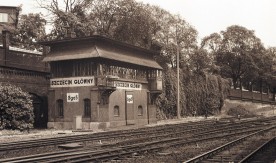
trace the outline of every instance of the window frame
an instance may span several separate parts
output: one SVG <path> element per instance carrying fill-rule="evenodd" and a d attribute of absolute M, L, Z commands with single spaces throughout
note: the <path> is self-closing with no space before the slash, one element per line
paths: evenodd
<path fill-rule="evenodd" d="M 144 113 L 143 109 L 143 106 L 141 105 L 140 104 L 137 108 L 137 115 L 139 116 L 143 116 L 143 111 Z"/>
<path fill-rule="evenodd" d="M 56 101 L 57 105 L 57 116 L 63 118 L 64 116 L 64 101 L 61 99 L 59 99 Z"/>
<path fill-rule="evenodd" d="M 119 117 L 120 115 L 120 107 L 117 105 L 115 105 L 113 109 L 113 113 L 114 117 Z M 117 113 L 117 114 L 116 115 L 116 113 Z"/>
<path fill-rule="evenodd" d="M 0 23 L 7 23 L 9 22 L 8 18 L 9 20 L 9 14 L 7 13 L 2 13 L 1 11 L 0 16 Z"/>
<path fill-rule="evenodd" d="M 83 101 L 84 111 L 83 109 L 84 113 L 83 117 L 90 118 L 91 116 L 91 100 L 87 98 L 86 97 Z"/>

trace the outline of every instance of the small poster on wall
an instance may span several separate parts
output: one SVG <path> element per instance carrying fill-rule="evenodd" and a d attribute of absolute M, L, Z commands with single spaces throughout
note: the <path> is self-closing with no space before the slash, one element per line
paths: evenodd
<path fill-rule="evenodd" d="M 79 93 L 67 93 L 67 102 L 79 102 Z"/>
<path fill-rule="evenodd" d="M 132 104 L 133 102 L 133 95 L 127 95 L 126 98 L 126 100 L 128 104 Z"/>

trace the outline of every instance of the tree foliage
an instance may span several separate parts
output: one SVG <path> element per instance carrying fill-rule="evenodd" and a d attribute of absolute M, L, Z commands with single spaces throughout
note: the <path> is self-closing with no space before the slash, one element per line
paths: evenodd
<path fill-rule="evenodd" d="M 271 47 L 267 49 L 266 49 L 265 53 L 267 58 L 269 58 L 265 60 L 265 63 L 267 64 L 266 71 L 267 69 L 266 74 L 266 81 L 270 86 L 270 91 L 274 93 L 276 93 L 276 47 Z"/>
<path fill-rule="evenodd" d="M 41 46 L 37 44 L 37 41 L 41 40 L 46 35 L 45 30 L 46 21 L 42 16 L 41 14 L 35 14 L 31 13 L 27 15 L 21 15 L 19 19 L 18 28 L 13 31 L 11 39 L 11 45 L 21 48 L 25 49 L 34 50 L 42 50 Z"/>
<path fill-rule="evenodd" d="M 260 70 L 263 69 L 260 67 L 266 66 L 262 62 L 264 52 L 264 48 L 259 38 L 255 37 L 254 31 L 249 30 L 240 26 L 234 25 L 227 28 L 226 31 L 222 31 L 220 35 L 216 33 L 210 35 L 204 38 L 202 42 L 201 47 L 206 48 L 213 54 L 216 64 L 216 65 L 220 67 L 220 72 L 222 76 L 227 78 L 231 78 L 235 89 L 238 85 L 238 82 L 241 83 L 242 79 L 251 79 L 251 83 L 262 75 Z"/>
<path fill-rule="evenodd" d="M 199 102 L 187 96 L 190 91 L 194 93 L 192 97 L 202 99 L 209 96 L 198 90 L 199 86 L 194 87 L 195 82 L 206 86 L 203 88 L 209 87 L 208 91 L 212 93 L 211 88 L 215 89 L 215 86 L 210 86 L 207 81 L 211 78 L 206 79 L 205 72 L 211 72 L 214 68 L 214 57 L 205 49 L 197 47 L 197 31 L 188 23 L 178 15 L 174 15 L 156 6 L 152 6 L 139 3 L 133 0 L 101 0 L 85 1 L 79 0 L 73 1 L 65 0 L 65 8 L 55 0 L 50 1 L 52 2 L 40 6 L 48 9 L 54 17 L 54 27 L 49 38 L 64 38 L 68 29 L 73 31 L 77 37 L 88 36 L 95 33 L 138 46 L 150 49 L 161 49 L 160 55 L 156 57 L 157 61 L 161 64 L 164 69 L 164 93 L 160 95 L 159 99 L 157 102 L 160 107 L 162 106 L 164 112 L 168 115 L 175 115 L 176 101 L 176 55 L 178 50 L 180 55 L 181 79 L 181 104 L 183 107 L 182 115 L 189 115 L 195 109 L 194 105 L 200 105 L 203 101 Z M 219 110 L 221 104 L 214 104 L 215 102 L 211 100 L 214 103 L 203 105 L 209 107 L 213 110 Z M 217 94 L 215 100 L 222 98 L 221 91 L 217 89 Z M 197 110 L 198 114 L 202 114 L 204 111 Z M 196 101 L 198 103 L 193 105 L 192 101 Z M 196 90 L 190 90 L 191 87 Z M 194 75 L 187 75 L 187 73 Z"/>
<path fill-rule="evenodd" d="M 0 83 L 0 129 L 21 129 L 32 128 L 33 126 L 34 119 L 33 108 L 31 97 L 27 92 L 22 91 L 22 89 L 13 85 Z"/>
<path fill-rule="evenodd" d="M 157 44 L 167 43 L 166 38 L 159 36 L 165 35 L 173 28 L 178 28 L 178 42 L 181 42 L 186 48 L 193 44 L 195 45 L 197 32 L 191 26 L 178 16 L 173 15 L 157 7 L 146 5 L 139 3 L 134 0 L 87 0 L 89 1 L 79 0 L 74 1 L 66 0 L 64 4 L 58 3 L 61 1 L 53 0 L 49 2 L 39 1 L 39 5 L 43 8 L 47 9 L 53 16 L 53 29 L 50 35 L 47 36 L 47 39 L 54 39 L 65 38 L 68 31 L 76 33 L 76 37 L 88 36 L 94 34 L 104 35 L 108 37 L 142 47 L 147 48 L 151 48 Z M 169 37 L 170 42 L 175 42 L 176 38 L 175 31 Z M 163 19 L 170 23 L 166 27 L 162 21 Z M 66 7 L 60 7 L 62 6 L 68 6 Z"/>
<path fill-rule="evenodd" d="M 221 108 L 229 86 L 229 81 L 222 78 L 230 78 L 236 88 L 239 84 L 258 83 L 272 81 L 274 69 L 272 60 L 274 53 L 271 51 L 266 51 L 262 44 L 260 39 L 255 36 L 254 31 L 235 25 L 229 27 L 220 33 L 214 33 L 209 36 L 204 37 L 200 45 L 197 44 L 197 31 L 188 23 L 178 15 L 174 15 L 163 9 L 156 6 L 146 5 L 133 0 L 70 0 L 60 1 L 56 0 L 44 1 L 40 0 L 40 6 L 50 11 L 53 17 L 53 30 L 45 39 L 59 39 L 67 37 L 68 33 L 73 33 L 78 37 L 89 36 L 93 34 L 97 34 L 102 35 L 131 44 L 149 49 L 160 50 L 160 55 L 155 58 L 164 69 L 165 74 L 163 79 L 164 91 L 159 97 L 157 101 L 158 106 L 167 114 L 176 115 L 176 75 L 177 51 L 180 55 L 181 81 L 181 105 L 183 109 L 182 115 L 190 115 L 193 111 L 200 115 L 207 113 L 212 114 L 219 112 Z"/>

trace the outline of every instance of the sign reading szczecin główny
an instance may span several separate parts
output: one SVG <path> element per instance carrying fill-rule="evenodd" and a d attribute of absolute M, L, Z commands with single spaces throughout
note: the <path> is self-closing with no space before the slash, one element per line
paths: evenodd
<path fill-rule="evenodd" d="M 50 87 L 54 88 L 61 87 L 72 87 L 89 86 L 94 86 L 95 84 L 94 76 L 89 76 L 91 77 L 78 77 L 62 78 L 56 78 L 50 79 Z"/>
<path fill-rule="evenodd" d="M 118 89 L 128 89 L 137 90 L 141 90 L 142 88 L 142 84 L 138 83 L 124 82 L 116 81 L 115 83 L 114 81 L 114 86 Z"/>

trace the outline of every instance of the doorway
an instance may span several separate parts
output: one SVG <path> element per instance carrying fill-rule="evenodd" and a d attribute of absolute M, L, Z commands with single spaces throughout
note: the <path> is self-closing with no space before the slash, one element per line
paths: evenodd
<path fill-rule="evenodd" d="M 126 91 L 125 102 L 126 106 L 125 104 L 126 108 L 125 109 L 126 125 L 133 125 L 135 124 L 134 113 L 134 96 L 132 91 Z"/>

